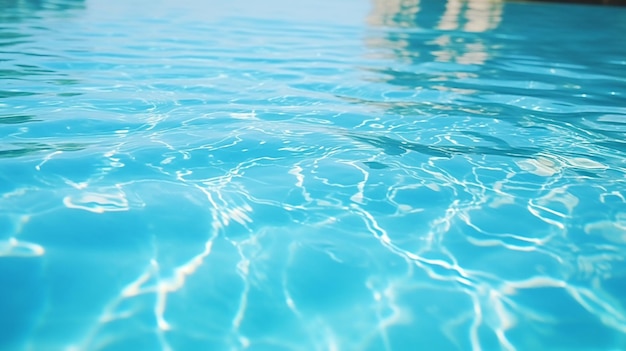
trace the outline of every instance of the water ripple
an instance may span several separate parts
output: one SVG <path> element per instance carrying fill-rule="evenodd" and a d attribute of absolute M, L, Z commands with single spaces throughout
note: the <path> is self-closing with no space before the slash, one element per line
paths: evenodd
<path fill-rule="evenodd" d="M 624 67 L 626 19 L 622 8 L 470 0 L 438 2 L 398 1 L 290 2 L 204 4 L 198 1 L 113 3 L 100 0 L 49 0 L 45 1 L 3 1 L 0 22 L 0 281 L 0 324 L 0 350 L 196 350 L 406 350 L 408 346 L 438 350 L 618 349 L 626 343 L 626 191 L 626 124 Z"/>

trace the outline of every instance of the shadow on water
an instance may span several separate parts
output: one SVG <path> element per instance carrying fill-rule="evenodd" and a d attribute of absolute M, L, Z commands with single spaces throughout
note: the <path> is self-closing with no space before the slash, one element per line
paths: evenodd
<path fill-rule="evenodd" d="M 368 23 L 372 28 L 379 29 L 383 35 L 370 36 L 367 42 L 370 48 L 393 53 L 394 58 L 404 63 L 454 63 L 464 65 L 482 65 L 489 59 L 495 47 L 487 41 L 488 37 L 480 34 L 496 29 L 502 20 L 503 5 L 502 1 L 466 0 L 449 0 L 445 2 L 437 2 L 414 0 L 387 1 L 381 0 L 374 0 L 373 9 L 368 19 Z M 426 77 L 444 79 L 457 72 L 449 69 L 443 70 L 429 69 L 413 73 L 421 74 Z M 414 80 L 415 76 L 394 75 L 393 83 L 404 84 Z M 390 68 L 390 73 L 397 72 Z"/>
<path fill-rule="evenodd" d="M 85 8 L 85 0 L 0 0 L 0 25 L 4 22 L 19 21 L 27 18 L 31 18 L 39 16 L 41 11 L 56 11 L 59 15 L 68 10 L 81 9 Z"/>
<path fill-rule="evenodd" d="M 66 74 L 50 68 L 49 62 L 57 62 L 64 59 L 54 54 L 54 49 L 50 47 L 41 45 L 41 37 L 47 37 L 54 27 L 47 27 L 44 23 L 46 18 L 65 18 L 76 16 L 76 11 L 85 9 L 85 0 L 0 0 L 0 80 L 2 84 L 0 88 L 0 102 L 6 106 L 0 113 L 0 126 L 6 126 L 39 122 L 44 119 L 31 114 L 27 110 L 43 99 L 46 92 L 57 97 L 68 96 L 68 93 L 62 90 L 62 86 L 78 84 L 78 80 L 68 78 Z M 9 150 L 11 151 L 0 151 L 1 157 L 21 151 Z M 18 148 L 18 150 L 31 152 L 34 148 Z M 33 82 L 37 82 L 40 86 L 35 86 Z M 10 134 L 12 129 L 5 133 Z"/>
<path fill-rule="evenodd" d="M 512 129 L 526 133 L 529 129 L 542 130 L 545 135 L 557 130 L 587 138 L 587 131 L 593 132 L 595 138 L 618 151 L 622 150 L 626 120 L 622 104 L 617 98 L 626 88 L 626 82 L 615 73 L 623 71 L 626 49 L 626 13 L 620 8 L 609 12 L 607 7 L 533 2 L 529 3 L 499 0 L 452 0 L 444 1 L 402 0 L 392 1 L 374 0 L 368 22 L 371 30 L 365 40 L 370 61 L 363 69 L 369 81 L 382 85 L 388 90 L 381 99 L 365 99 L 358 97 L 341 97 L 351 102 L 375 106 L 390 114 L 403 116 L 410 120 L 438 116 L 441 127 L 449 125 L 445 120 L 449 116 L 468 118 L 478 125 L 478 120 L 505 122 Z M 438 154 L 442 151 L 427 147 L 423 151 Z M 485 129 L 480 138 L 485 141 L 485 136 L 494 131 Z M 469 127 L 469 123 L 456 126 L 455 130 Z M 537 25 L 528 26 L 529 18 Z M 467 152 L 484 151 L 473 148 Z M 501 153 L 502 148 L 492 150 Z"/>
<path fill-rule="evenodd" d="M 479 66 L 494 58 L 498 59 L 501 52 L 512 53 L 528 59 L 540 54 L 549 63 L 579 62 L 585 58 L 603 58 L 602 54 L 617 54 L 616 59 L 623 60 L 626 38 L 622 34 L 626 29 L 626 13 L 620 8 L 608 12 L 606 7 L 595 7 L 534 1 L 527 2 L 496 0 L 449 0 L 445 1 L 401 0 L 392 1 L 372 0 L 372 9 L 367 22 L 374 31 L 367 39 L 366 44 L 374 51 L 382 52 L 402 63 L 452 63 Z M 597 44 L 600 38 L 603 44 L 592 46 L 600 55 L 587 55 L 589 46 L 580 47 L 580 44 Z M 565 55 L 571 50 L 580 53 L 579 58 Z M 441 70 L 435 74 L 430 70 L 431 76 L 446 77 Z M 466 67 L 463 71 L 469 74 L 473 71 Z M 527 47 L 528 41 L 534 43 L 534 47 Z M 398 84 L 406 83 L 401 79 L 397 79 Z M 531 18 L 534 25 L 528 25 Z"/>
<path fill-rule="evenodd" d="M 467 105 L 459 100 L 479 93 L 479 87 L 463 85 L 464 79 L 478 79 L 485 69 L 485 63 L 490 60 L 499 47 L 492 42 L 490 32 L 498 28 L 502 21 L 504 3 L 500 1 L 468 0 L 429 1 L 411 0 L 388 1 L 374 0 L 368 23 L 372 31 L 366 41 L 372 64 L 362 69 L 371 73 L 370 80 L 376 83 L 382 83 L 401 98 L 378 101 L 357 101 L 353 98 L 345 98 L 356 103 L 365 103 L 382 108 L 391 114 L 404 116 L 410 119 L 418 119 L 423 116 L 442 115 L 466 115 L 470 113 L 477 117 L 500 118 L 497 114 Z M 376 135 L 351 135 L 356 140 L 380 148 L 388 155 L 398 155 L 413 151 L 430 156 L 449 158 L 459 154 L 486 154 L 525 158 L 537 154 L 540 150 L 513 147 L 500 138 L 490 136 L 486 133 L 458 130 L 459 134 L 475 137 L 493 146 L 428 145 Z"/>
<path fill-rule="evenodd" d="M 626 6 L 626 0 L 517 0 L 517 1 L 540 2 L 545 2 L 566 3 L 577 4 L 598 5 L 624 6 Z"/>
<path fill-rule="evenodd" d="M 85 149 L 87 146 L 87 144 L 74 143 L 68 143 L 50 144 L 30 142 L 23 142 L 19 143 L 12 143 L 8 149 L 2 150 L 0 148 L 0 158 L 8 158 L 24 156 L 30 154 L 42 151 L 77 151 Z"/>
<path fill-rule="evenodd" d="M 450 0 L 446 1 L 400 0 L 394 1 L 374 0 L 368 22 L 372 30 L 366 41 L 371 56 L 381 61 L 386 60 L 388 65 L 365 68 L 377 73 L 380 81 L 409 89 L 427 88 L 455 92 L 466 95 L 478 92 L 523 93 L 539 96 L 549 92 L 549 88 L 521 89 L 513 83 L 534 80 L 540 82 L 554 76 L 571 85 L 591 68 L 594 73 L 614 73 L 617 66 L 622 66 L 626 51 L 626 14 L 621 8 L 611 11 L 604 7 L 596 7 L 533 2 L 528 3 L 499 0 Z M 488 79 L 501 80 L 500 85 L 478 84 L 467 79 Z M 536 25 L 527 25 L 530 18 Z"/>
<path fill-rule="evenodd" d="M 467 108 L 455 102 L 460 98 L 473 96 L 479 92 L 481 88 L 464 82 L 480 78 L 488 68 L 484 64 L 491 59 L 498 50 L 498 44 L 493 42 L 492 31 L 498 28 L 502 21 L 504 5 L 502 1 L 466 0 L 431 1 L 409 0 L 388 1 L 382 0 L 373 0 L 372 10 L 367 20 L 370 30 L 365 40 L 371 64 L 361 68 L 367 73 L 367 79 L 372 82 L 385 84 L 407 98 L 400 100 L 366 101 L 362 99 L 358 103 L 372 104 L 385 109 L 391 113 L 401 115 L 411 115 L 426 110 L 434 112 L 449 113 Z"/>
<path fill-rule="evenodd" d="M 412 151 L 433 157 L 437 157 L 450 158 L 456 155 L 466 155 L 470 154 L 481 155 L 486 155 L 505 156 L 517 158 L 528 158 L 540 153 L 541 149 L 529 147 L 512 147 L 502 140 L 500 140 L 499 145 L 491 147 L 481 146 L 462 146 L 454 145 L 446 146 L 422 144 L 403 140 L 399 140 L 384 136 L 351 134 L 347 134 L 357 141 L 362 142 L 381 149 L 388 155 L 400 155 Z"/>
<path fill-rule="evenodd" d="M 39 119 L 32 115 L 16 114 L 0 114 L 0 124 L 19 124 L 31 122 L 40 121 Z"/>
<path fill-rule="evenodd" d="M 57 75 L 60 74 L 37 63 L 48 58 L 54 58 L 52 47 L 42 47 L 36 44 L 41 42 L 40 36 L 47 36 L 54 28 L 43 25 L 41 19 L 61 17 L 71 17 L 76 15 L 75 10 L 85 9 L 84 0 L 67 0 L 57 1 L 35 0 L 0 0 L 0 79 L 5 83 L 12 83 L 11 81 Z M 11 84 L 3 84 L 0 93 L 0 99 L 8 98 L 16 96 L 34 95 L 34 93 L 13 89 L 9 89 Z M 69 84 L 70 80 L 61 78 L 51 80 L 57 85 Z"/>

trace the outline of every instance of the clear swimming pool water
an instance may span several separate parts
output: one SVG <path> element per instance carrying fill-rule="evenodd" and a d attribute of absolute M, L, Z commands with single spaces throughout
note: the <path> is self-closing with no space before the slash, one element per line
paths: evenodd
<path fill-rule="evenodd" d="M 0 350 L 508 350 L 626 350 L 626 8 L 489 1 L 332 1 L 206 2 L 202 1 L 2 0 L 0 12 Z"/>

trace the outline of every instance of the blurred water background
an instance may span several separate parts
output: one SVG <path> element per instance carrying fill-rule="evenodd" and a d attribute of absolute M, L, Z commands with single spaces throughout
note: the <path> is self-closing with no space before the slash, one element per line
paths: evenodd
<path fill-rule="evenodd" d="M 626 8 L 557 4 L 467 0 L 231 1 L 0 0 L 0 350 L 626 350 Z"/>

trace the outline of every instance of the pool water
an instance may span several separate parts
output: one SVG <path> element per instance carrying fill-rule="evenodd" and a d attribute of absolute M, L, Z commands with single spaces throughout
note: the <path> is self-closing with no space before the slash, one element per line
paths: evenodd
<path fill-rule="evenodd" d="M 0 0 L 0 350 L 485 350 L 626 350 L 626 8 L 496 1 L 334 0 L 207 2 L 203 1 Z"/>

